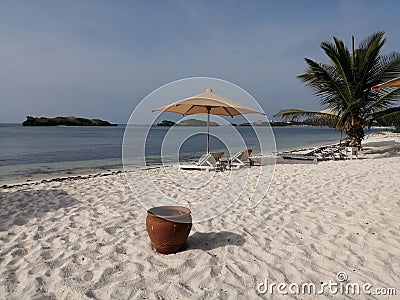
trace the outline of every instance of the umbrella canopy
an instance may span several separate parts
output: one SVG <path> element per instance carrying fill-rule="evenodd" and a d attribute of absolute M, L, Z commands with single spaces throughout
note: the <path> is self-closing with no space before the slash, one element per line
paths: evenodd
<path fill-rule="evenodd" d="M 386 87 L 396 88 L 400 88 L 400 77 L 397 77 L 397 78 L 390 80 L 381 84 L 375 86 L 371 88 L 371 91 L 376 91 L 382 88 L 388 88 Z"/>
<path fill-rule="evenodd" d="M 166 106 L 153 110 L 154 111 L 172 112 L 184 115 L 202 114 L 206 114 L 208 113 L 216 115 L 231 116 L 231 117 L 244 114 L 256 113 L 260 114 L 264 114 L 264 113 L 251 109 L 220 95 L 214 93 L 211 89 L 207 89 L 206 91 L 200 94 L 187 98 L 178 101 Z"/>
<path fill-rule="evenodd" d="M 207 153 L 209 153 L 209 128 L 210 114 L 216 115 L 227 116 L 231 117 L 244 114 L 265 114 L 263 113 L 244 106 L 232 100 L 215 93 L 210 89 L 207 89 L 206 91 L 200 94 L 187 98 L 178 101 L 166 106 L 153 110 L 153 112 L 158 111 L 178 113 L 182 115 L 207 114 Z"/>

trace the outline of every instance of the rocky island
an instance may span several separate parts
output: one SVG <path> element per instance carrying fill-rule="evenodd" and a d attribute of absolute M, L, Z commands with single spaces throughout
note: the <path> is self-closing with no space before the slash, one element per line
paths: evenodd
<path fill-rule="evenodd" d="M 162 122 L 157 124 L 157 126 L 161 126 L 170 127 L 175 125 L 175 122 L 167 120 L 163 120 Z"/>
<path fill-rule="evenodd" d="M 107 121 L 102 120 L 98 119 L 88 119 L 70 116 L 71 117 L 57 117 L 53 118 L 39 117 L 38 118 L 30 116 L 27 116 L 27 119 L 21 124 L 24 126 L 117 126 L 117 124 L 113 124 Z"/>

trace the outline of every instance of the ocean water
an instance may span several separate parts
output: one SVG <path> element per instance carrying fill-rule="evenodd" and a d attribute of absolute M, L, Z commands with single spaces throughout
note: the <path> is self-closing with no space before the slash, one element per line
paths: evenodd
<path fill-rule="evenodd" d="M 0 124 L 0 181 L 12 178 L 33 176 L 37 174 L 66 173 L 84 170 L 118 168 L 122 166 L 122 147 L 125 125 L 120 125 L 116 127 L 68 127 L 64 126 L 50 127 L 24 127 L 19 124 Z M 337 142 L 339 138 L 339 132 L 330 128 L 306 127 L 273 127 L 275 137 L 276 149 L 269 129 L 258 126 L 257 130 L 266 135 L 261 146 L 252 127 L 235 127 L 243 138 L 245 145 L 256 153 L 262 148 L 264 153 L 279 151 L 313 145 Z M 144 151 L 147 165 L 160 164 L 160 160 L 162 143 L 169 129 L 165 127 L 152 127 L 147 136 Z M 184 161 L 196 159 L 205 153 L 205 134 L 194 135 L 179 147 L 179 159 Z M 136 142 L 131 140 L 133 147 L 129 157 L 140 159 L 143 155 L 143 142 Z M 210 150 L 228 152 L 224 143 L 212 136 L 210 140 Z M 131 136 L 141 136 L 149 129 L 145 126 L 134 126 L 129 129 Z M 217 136 L 222 136 L 233 128 L 211 127 L 210 132 Z M 196 131 L 198 129 L 181 127 L 178 133 L 182 133 L 186 130 Z"/>

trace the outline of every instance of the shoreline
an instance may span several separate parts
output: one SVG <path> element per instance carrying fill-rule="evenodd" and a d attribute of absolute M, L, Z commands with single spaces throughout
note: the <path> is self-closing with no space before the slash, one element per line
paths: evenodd
<path fill-rule="evenodd" d="M 111 175 L 125 172 L 123 166 L 119 167 L 103 168 L 101 166 L 93 168 L 85 169 L 74 171 L 58 172 L 31 174 L 30 176 L 26 177 L 21 176 L 0 180 L 0 188 L 4 187 L 18 185 L 16 186 L 49 181 L 65 180 L 70 179 L 77 179 Z M 339 141 L 334 144 L 331 143 L 327 144 L 326 142 L 314 143 L 298 148 L 289 148 L 278 151 L 274 154 L 279 154 L 283 152 L 304 149 L 309 149 L 327 146 L 335 145 L 339 143 Z M 377 133 L 373 132 L 366 135 L 364 139 L 363 144 L 370 142 L 375 137 L 382 137 L 386 136 L 386 138 L 391 137 L 400 137 L 400 133 L 385 132 L 381 133 Z M 146 167 L 138 166 L 138 169 L 154 168 L 162 167 L 162 164 L 156 164 Z M 286 164 L 290 163 L 277 159 L 277 165 L 282 163 Z M 294 163 L 311 163 L 304 161 L 291 162 Z"/>
<path fill-rule="evenodd" d="M 13 153 L 11 145 L 5 148 L 3 158 L 3 165 L 0 166 L 0 186 L 12 182 L 22 182 L 32 180 L 44 179 L 59 176 L 71 176 L 88 173 L 100 173 L 109 170 L 122 169 L 121 152 L 121 148 L 119 136 L 123 134 L 121 130 L 111 133 L 107 130 L 95 134 L 95 139 L 87 144 L 83 139 L 79 145 L 76 141 L 71 144 L 75 147 L 70 147 L 68 141 L 65 148 L 56 147 L 48 152 L 44 148 L 39 146 L 38 150 L 31 146 L 22 151 L 17 152 L 9 155 L 6 153 Z M 310 147 L 338 142 L 339 138 L 339 134 L 332 129 L 322 128 L 317 127 L 304 131 L 301 130 L 300 136 L 297 136 L 297 130 L 295 127 L 286 132 L 279 134 L 275 132 L 275 138 L 282 137 L 278 142 L 275 151 L 279 152 L 306 147 Z M 64 132 L 67 134 L 74 134 L 70 137 L 80 139 L 88 134 L 88 127 L 82 132 L 74 130 Z M 112 152 L 108 152 L 108 146 L 98 148 L 97 144 L 102 142 L 101 136 L 105 134 L 107 141 L 106 145 L 111 145 Z M 189 161 L 198 159 L 203 153 L 197 151 L 196 154 L 185 153 L 184 157 L 191 157 Z M 41 139 L 43 135 L 35 130 L 38 145 L 46 144 L 46 139 Z M 4 130 L 5 137 L 12 140 L 14 134 L 14 130 Z M 92 148 L 96 155 L 79 155 L 83 150 L 90 152 Z M 156 165 L 160 164 L 155 157 L 149 157 L 149 163 Z M 56 130 L 57 134 L 51 131 L 50 136 L 56 139 L 60 133 Z M 21 125 L 17 132 L 22 131 L 26 134 Z M 22 159 L 25 151 L 29 157 Z M 310 134 L 318 131 L 318 135 Z M 15 143 L 20 143 L 17 137 Z M 254 145 L 250 138 L 250 145 Z M 66 155 L 59 155 L 64 151 Z M 272 146 L 267 148 L 273 151 Z M 258 154 L 253 151 L 253 155 Z M 30 151 L 33 152 L 31 156 Z"/>

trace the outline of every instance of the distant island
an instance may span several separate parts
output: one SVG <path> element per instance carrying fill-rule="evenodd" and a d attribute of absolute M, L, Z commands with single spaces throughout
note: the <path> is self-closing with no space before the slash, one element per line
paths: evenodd
<path fill-rule="evenodd" d="M 113 124 L 107 121 L 102 120 L 98 119 L 89 119 L 74 117 L 73 116 L 67 117 L 57 117 L 53 118 L 39 117 L 38 118 L 30 116 L 27 116 L 25 121 L 21 123 L 24 126 L 117 126 L 117 124 Z"/>
<path fill-rule="evenodd" d="M 271 121 L 269 122 L 265 121 L 249 122 L 238 124 L 231 123 L 230 126 L 268 126 L 276 127 L 295 126 L 315 126 L 319 127 L 323 126 L 334 127 L 334 124 L 329 120 L 311 119 L 307 119 L 303 121 L 289 121 L 285 122 L 277 121 Z M 164 120 L 160 123 L 157 124 L 157 126 L 163 126 L 168 127 L 176 125 L 177 126 L 207 126 L 207 122 L 202 120 L 192 119 L 188 119 L 177 123 L 168 120 Z M 220 126 L 217 122 L 210 122 L 210 126 Z"/>
<path fill-rule="evenodd" d="M 184 120 L 178 123 L 176 123 L 172 121 L 167 120 L 163 120 L 162 122 L 157 124 L 157 126 L 166 126 L 168 127 L 176 125 L 177 126 L 207 126 L 207 121 L 200 120 L 194 119 L 186 119 L 188 120 Z M 209 126 L 219 126 L 219 124 L 215 122 L 211 122 L 210 121 Z"/>
<path fill-rule="evenodd" d="M 175 122 L 167 120 L 163 120 L 162 122 L 157 124 L 157 126 L 161 126 L 170 127 L 176 124 L 175 123 Z"/>
<path fill-rule="evenodd" d="M 248 123 L 242 123 L 238 125 L 241 126 L 270 126 L 274 127 L 289 126 L 293 125 L 293 124 L 286 122 L 273 122 L 275 121 L 267 122 L 266 121 L 262 122 L 258 121 L 260 122 Z"/>
<path fill-rule="evenodd" d="M 286 122 L 280 121 L 269 121 L 271 122 L 263 121 L 259 121 L 251 123 L 244 123 L 238 125 L 240 126 L 269 126 L 274 127 L 295 126 L 305 126 L 326 127 L 330 127 L 334 128 L 336 123 L 331 120 L 332 119 L 316 118 L 310 118 L 302 121 L 284 121 Z"/>
<path fill-rule="evenodd" d="M 188 120 L 184 120 L 176 124 L 178 126 L 207 126 L 207 121 L 200 120 L 194 119 L 186 119 Z M 211 122 L 210 120 L 209 125 L 210 126 L 219 126 L 219 124 L 215 122 Z"/>

